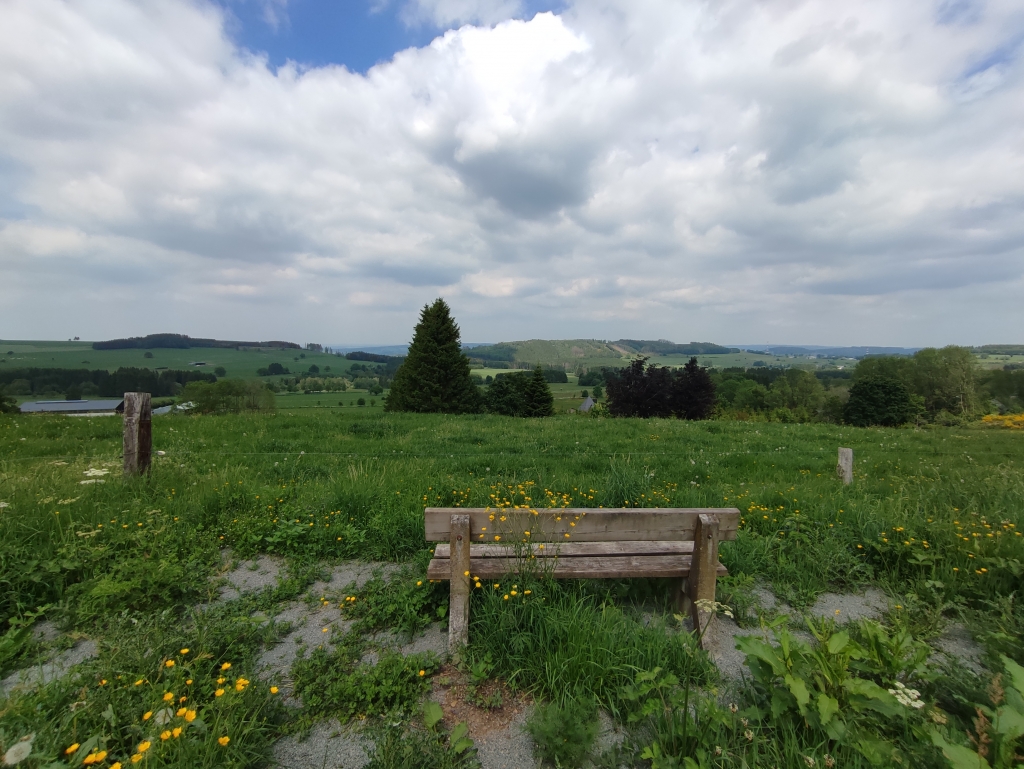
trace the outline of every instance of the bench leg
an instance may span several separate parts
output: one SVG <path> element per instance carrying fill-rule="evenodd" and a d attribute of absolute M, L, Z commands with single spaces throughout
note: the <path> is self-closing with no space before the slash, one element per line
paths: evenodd
<path fill-rule="evenodd" d="M 450 567 L 449 652 L 457 656 L 468 643 L 470 583 L 470 519 L 468 515 L 452 515 L 450 527 L 451 536 Z"/>
<path fill-rule="evenodd" d="M 692 602 L 691 609 L 694 631 L 698 633 L 703 647 L 707 649 L 709 642 L 708 632 L 716 612 L 703 609 L 698 605 L 698 601 L 715 601 L 718 558 L 719 524 L 715 515 L 700 514 L 697 521 L 689 582 L 689 595 Z"/>
<path fill-rule="evenodd" d="M 688 579 L 685 577 L 673 582 L 673 588 L 672 604 L 676 613 L 684 616 L 690 613 L 691 607 L 691 602 L 689 596 L 689 590 Z"/>

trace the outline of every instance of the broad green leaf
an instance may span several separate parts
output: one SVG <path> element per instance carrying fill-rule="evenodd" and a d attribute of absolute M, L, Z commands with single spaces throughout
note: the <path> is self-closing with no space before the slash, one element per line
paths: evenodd
<path fill-rule="evenodd" d="M 466 738 L 462 738 L 452 744 L 452 749 L 455 753 L 460 754 L 474 745 L 473 740 Z"/>
<path fill-rule="evenodd" d="M 828 642 L 827 648 L 829 653 L 833 654 L 837 654 L 848 646 L 850 639 L 848 633 L 844 631 L 841 631 L 831 636 Z"/>
<path fill-rule="evenodd" d="M 1024 696 L 1014 688 L 1006 688 L 1005 693 L 1006 703 L 1019 713 L 1024 714 Z"/>
<path fill-rule="evenodd" d="M 1014 709 L 1004 705 L 997 710 L 995 719 L 993 725 L 997 733 L 1001 735 L 1004 741 L 1012 741 L 1024 734 L 1024 715 L 1019 713 Z"/>
<path fill-rule="evenodd" d="M 903 713 L 900 706 L 892 695 L 872 681 L 858 678 L 850 678 L 843 682 L 843 686 L 852 696 L 850 701 L 851 707 L 859 711 L 872 710 L 887 716 L 897 716 Z"/>
<path fill-rule="evenodd" d="M 962 746 L 949 744 L 937 731 L 933 730 L 929 733 L 933 744 L 941 749 L 942 753 L 954 769 L 990 769 L 988 762 L 974 751 Z"/>
<path fill-rule="evenodd" d="M 786 674 L 786 666 L 784 661 L 779 655 L 777 648 L 756 637 L 746 636 L 737 639 L 736 647 L 747 656 L 751 656 L 764 662 L 770 666 L 775 675 L 780 676 Z"/>
<path fill-rule="evenodd" d="M 777 718 L 789 711 L 796 704 L 793 700 L 792 696 L 787 690 L 777 687 L 772 690 L 772 715 Z"/>
<path fill-rule="evenodd" d="M 1004 668 L 1011 679 L 1013 687 L 1024 697 L 1024 668 L 1005 655 L 1001 655 Z"/>
<path fill-rule="evenodd" d="M 784 680 L 795 699 L 802 715 L 804 714 L 806 707 L 810 700 L 810 694 L 805 683 L 802 679 L 790 675 L 786 675 Z"/>
<path fill-rule="evenodd" d="M 450 741 L 453 743 L 465 737 L 468 733 L 468 728 L 465 722 L 459 722 L 453 729 L 450 735 Z"/>
<path fill-rule="evenodd" d="M 820 720 L 822 726 L 826 726 L 835 716 L 838 712 L 839 708 L 839 702 L 834 698 L 829 696 L 824 693 L 819 693 L 817 700 L 817 707 Z"/>
<path fill-rule="evenodd" d="M 423 708 L 423 716 L 425 725 L 428 729 L 432 729 L 443 717 L 443 711 L 440 705 L 433 701 L 428 701 Z"/>
<path fill-rule="evenodd" d="M 839 717 L 834 718 L 825 725 L 825 730 L 831 740 L 842 741 L 846 736 L 848 731 L 845 722 Z"/>
<path fill-rule="evenodd" d="M 858 751 L 874 765 L 879 766 L 883 765 L 888 766 L 893 766 L 892 756 L 893 746 L 888 742 L 881 739 L 861 738 L 856 743 L 856 747 Z"/>

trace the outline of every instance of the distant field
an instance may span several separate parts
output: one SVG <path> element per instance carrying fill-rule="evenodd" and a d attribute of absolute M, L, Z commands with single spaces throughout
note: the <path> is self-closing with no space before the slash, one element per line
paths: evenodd
<path fill-rule="evenodd" d="M 103 369 L 113 371 L 121 367 L 185 369 L 193 368 L 210 373 L 219 365 L 226 369 L 228 378 L 252 378 L 257 376 L 256 371 L 274 362 L 280 363 L 294 373 L 307 370 L 311 364 L 316 364 L 323 372 L 326 366 L 338 369 L 347 368 L 351 362 L 333 355 L 295 350 L 241 351 L 233 349 L 203 348 L 179 349 L 151 349 L 153 358 L 145 358 L 145 349 L 109 350 L 94 350 L 89 342 L 20 341 L 0 341 L 0 366 L 14 367 L 69 368 Z M 204 366 L 193 366 L 193 362 L 205 362 Z"/>

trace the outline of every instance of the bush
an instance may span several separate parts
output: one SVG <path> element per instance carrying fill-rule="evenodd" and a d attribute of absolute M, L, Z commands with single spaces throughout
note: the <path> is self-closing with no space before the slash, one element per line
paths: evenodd
<path fill-rule="evenodd" d="M 911 394 L 905 385 L 899 379 L 878 376 L 866 378 L 855 383 L 850 391 L 850 397 L 843 411 L 843 417 L 846 422 L 859 427 L 876 426 L 898 426 L 911 421 L 917 413 Z"/>
<path fill-rule="evenodd" d="M 194 402 L 196 411 L 200 413 L 238 413 L 244 411 L 273 411 L 276 406 L 275 395 L 261 383 L 256 381 L 222 380 L 214 383 L 204 382 L 194 382 L 187 385 L 182 393 L 182 400 Z"/>
<path fill-rule="evenodd" d="M 4 390 L 0 387 L 0 413 L 18 413 L 20 410 L 16 404 L 16 401 L 14 397 L 6 394 Z"/>
<path fill-rule="evenodd" d="M 489 386 L 485 398 L 485 404 L 488 411 L 508 416 L 537 417 L 549 416 L 553 414 L 553 397 L 542 370 L 538 365 L 532 375 L 522 372 L 501 375 Z"/>
<path fill-rule="evenodd" d="M 527 730 L 534 742 L 539 757 L 552 763 L 556 766 L 571 767 L 580 766 L 589 753 L 598 729 L 595 703 L 586 700 L 582 702 L 571 702 L 564 705 L 549 703 L 537 705 L 526 726 Z"/>
<path fill-rule="evenodd" d="M 214 374 L 218 377 L 222 377 L 226 376 L 226 370 L 223 366 L 219 366 L 214 369 Z"/>
<path fill-rule="evenodd" d="M 674 372 L 669 368 L 646 364 L 647 358 L 641 357 L 632 362 L 627 368 L 606 375 L 609 410 L 613 416 L 635 416 L 643 418 L 675 416 L 686 419 L 706 419 L 712 415 L 716 402 L 716 386 L 707 370 L 699 366 L 696 358 L 692 358 L 681 370 Z"/>

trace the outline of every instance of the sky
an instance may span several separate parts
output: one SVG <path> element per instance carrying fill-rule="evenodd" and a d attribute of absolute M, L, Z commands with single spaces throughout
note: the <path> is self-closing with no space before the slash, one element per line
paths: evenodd
<path fill-rule="evenodd" d="M 660 338 L 683 342 L 914 346 L 1024 342 L 1024 5 L 1018 0 L 585 0 L 73 0 L 0 0 L 0 339 L 100 339 L 165 332 L 245 340 L 275 339 L 352 345 L 407 343 L 423 305 L 443 296 L 468 342 L 540 338 Z"/>

